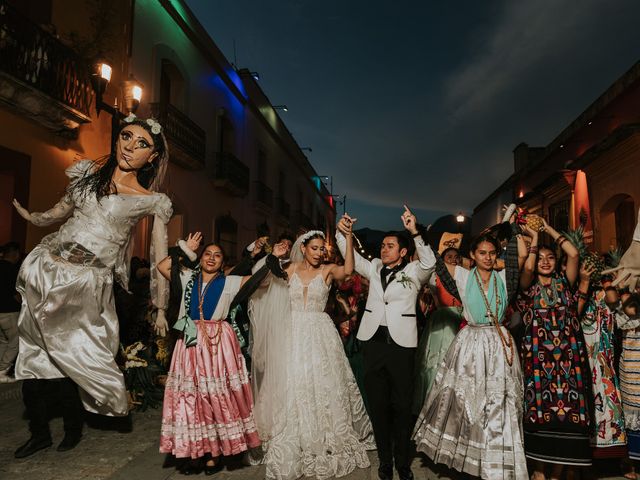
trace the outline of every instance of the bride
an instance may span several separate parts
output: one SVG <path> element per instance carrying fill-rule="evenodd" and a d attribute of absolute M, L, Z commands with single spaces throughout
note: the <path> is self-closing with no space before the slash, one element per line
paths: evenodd
<path fill-rule="evenodd" d="M 270 479 L 293 479 L 303 476 L 316 476 L 319 480 L 347 475 L 357 468 L 366 468 L 370 465 L 366 450 L 374 449 L 372 427 L 333 320 L 324 312 L 332 280 L 342 280 L 352 273 L 354 264 L 351 231 L 353 220 L 346 215 L 338 226 L 348 240 L 344 266 L 323 263 L 326 251 L 324 232 L 310 231 L 299 237 L 292 248 L 291 261 L 285 268 L 285 280 L 273 277 L 267 287 L 253 296 L 250 307 L 253 339 L 252 356 L 252 374 L 255 399 L 254 413 L 263 444 L 263 456 L 259 461 L 267 466 L 266 477 Z M 279 244 L 274 247 L 274 256 L 281 257 L 285 255 L 287 248 Z"/>

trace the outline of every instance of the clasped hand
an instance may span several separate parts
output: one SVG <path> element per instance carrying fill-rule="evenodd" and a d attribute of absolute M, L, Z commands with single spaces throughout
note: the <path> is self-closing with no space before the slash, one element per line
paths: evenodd
<path fill-rule="evenodd" d="M 357 218 L 353 218 L 349 216 L 346 212 L 339 221 L 337 227 L 340 232 L 345 236 L 351 235 L 353 230 L 353 224 L 357 222 Z"/>

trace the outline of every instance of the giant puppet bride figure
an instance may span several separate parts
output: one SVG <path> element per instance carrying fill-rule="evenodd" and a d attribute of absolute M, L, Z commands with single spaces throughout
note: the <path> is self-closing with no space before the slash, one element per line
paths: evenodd
<path fill-rule="evenodd" d="M 326 238 L 322 231 L 309 231 L 298 238 L 291 250 L 291 262 L 284 268 L 286 280 L 272 276 L 267 287 L 253 295 L 249 306 L 252 329 L 252 376 L 255 401 L 254 414 L 263 445 L 263 457 L 256 461 L 267 464 L 266 477 L 270 479 L 294 479 L 305 475 L 322 479 L 347 475 L 355 469 L 369 467 L 369 461 L 366 451 L 374 448 L 372 427 L 338 333 L 331 318 L 324 312 L 332 281 L 343 279 L 353 271 L 353 252 L 351 236 L 352 220 L 339 223 L 347 240 L 344 266 L 324 263 Z M 281 257 L 286 253 L 286 248 L 277 243 L 274 247 L 274 255 Z"/>
<path fill-rule="evenodd" d="M 163 180 L 168 158 L 167 144 L 160 125 L 153 119 L 143 120 L 130 115 L 119 132 L 110 154 L 105 159 L 94 162 L 85 160 L 73 164 L 65 171 L 70 181 L 63 197 L 53 208 L 43 213 L 30 213 L 14 200 L 14 205 L 21 216 L 36 226 L 45 226 L 67 219 L 58 231 L 44 237 L 22 263 L 16 287 L 22 297 L 22 307 L 19 318 L 19 352 L 15 370 L 17 378 L 23 380 L 23 396 L 30 420 L 31 439 L 15 452 L 20 459 L 52 444 L 46 413 L 48 385 L 55 380 L 65 386 L 65 405 L 74 405 L 73 412 L 64 412 L 65 437 L 58 450 L 72 449 L 81 437 L 82 415 L 76 384 L 85 410 L 106 415 L 123 416 L 128 414 L 128 403 L 123 376 L 114 359 L 119 347 L 119 334 L 113 294 L 114 279 L 126 287 L 128 283 L 129 257 L 132 228 L 145 216 L 154 215 L 150 258 L 153 264 L 167 256 L 166 225 L 172 214 L 171 200 L 157 191 Z M 156 269 L 152 264 L 152 299 L 158 310 L 155 329 L 163 335 L 166 331 L 165 311 L 167 300 L 166 280 L 156 274 Z"/>

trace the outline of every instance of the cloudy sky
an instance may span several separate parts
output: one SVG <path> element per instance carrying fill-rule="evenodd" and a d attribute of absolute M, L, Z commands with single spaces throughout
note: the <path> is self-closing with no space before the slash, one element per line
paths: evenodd
<path fill-rule="evenodd" d="M 282 116 L 300 145 L 313 148 L 308 157 L 320 175 L 332 175 L 334 193 L 347 195 L 347 210 L 359 218 L 359 226 L 385 229 L 398 228 L 402 202 L 407 202 L 426 224 L 444 214 L 463 212 L 467 214 L 512 173 L 512 150 L 521 140 L 533 146 L 545 146 L 623 73 L 640 59 L 640 2 L 629 0 L 434 1 L 326 0 L 186 0 L 230 62 L 237 58 L 237 66 L 260 72 L 262 87 L 273 104 L 286 104 L 290 110 Z"/>

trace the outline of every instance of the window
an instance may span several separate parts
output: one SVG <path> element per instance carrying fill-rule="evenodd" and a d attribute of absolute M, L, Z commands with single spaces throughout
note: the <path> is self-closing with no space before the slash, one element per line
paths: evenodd
<path fill-rule="evenodd" d="M 160 94 L 160 103 L 165 104 L 170 104 L 176 107 L 184 113 L 186 107 L 185 92 L 185 81 L 183 76 L 179 69 L 169 60 L 163 59 L 161 65 Z"/>
<path fill-rule="evenodd" d="M 263 183 L 266 183 L 267 173 L 267 158 L 266 153 L 262 150 L 258 150 L 258 161 L 257 176 L 257 180 Z"/>
<path fill-rule="evenodd" d="M 549 223 L 553 228 L 559 232 L 566 232 L 569 228 L 569 216 L 570 200 L 566 199 L 551 205 L 549 208 Z"/>
<path fill-rule="evenodd" d="M 237 262 L 237 229 L 237 222 L 229 215 L 218 217 L 215 221 L 214 234 L 215 241 L 224 251 L 226 255 L 226 264 L 233 264 Z"/>

